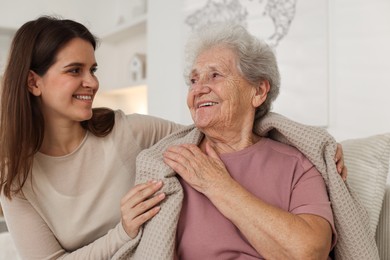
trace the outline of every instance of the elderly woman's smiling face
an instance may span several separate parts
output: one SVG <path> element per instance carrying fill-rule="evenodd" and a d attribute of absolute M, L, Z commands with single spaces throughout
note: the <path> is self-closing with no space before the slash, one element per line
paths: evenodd
<path fill-rule="evenodd" d="M 240 131 L 246 126 L 252 130 L 255 110 L 262 102 L 259 96 L 259 88 L 252 85 L 242 76 L 238 69 L 238 61 L 237 56 L 230 47 L 220 45 L 211 48 L 201 53 L 194 62 L 190 76 L 190 87 L 187 99 L 187 104 L 189 108 L 194 122 L 197 127 L 202 130 L 207 130 L 211 128 L 214 130 L 235 130 Z"/>

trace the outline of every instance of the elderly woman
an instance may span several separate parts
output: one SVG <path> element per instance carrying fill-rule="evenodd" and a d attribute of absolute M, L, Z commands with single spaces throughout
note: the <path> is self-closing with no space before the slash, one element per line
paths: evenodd
<path fill-rule="evenodd" d="M 159 212 L 141 227 L 137 237 L 125 244 L 112 259 L 265 259 L 327 259 L 331 250 L 337 259 L 379 259 L 374 237 L 369 227 L 368 215 L 360 201 L 343 181 L 347 173 L 343 163 L 341 148 L 336 153 L 337 143 L 324 129 L 300 124 L 270 111 L 272 102 L 277 96 L 280 82 L 276 59 L 271 49 L 264 43 L 253 37 L 242 26 L 218 24 L 201 29 L 191 37 L 187 50 L 189 55 L 186 75 L 190 86 L 187 101 L 195 124 L 180 129 L 139 154 L 136 161 L 136 183 L 142 183 L 150 179 L 162 179 L 164 183 L 162 190 L 166 195 Z"/>
<path fill-rule="evenodd" d="M 316 168 L 302 153 L 295 148 L 256 134 L 253 130 L 255 123 L 261 121 L 268 112 L 279 91 L 280 80 L 276 58 L 269 46 L 251 35 L 241 26 L 229 24 L 217 24 L 204 29 L 191 38 L 187 51 L 192 56 L 186 58 L 189 64 L 187 73 L 189 88 L 187 102 L 195 125 L 204 135 L 198 146 L 194 144 L 184 144 L 171 146 L 164 154 L 164 162 L 177 172 L 184 191 L 184 199 L 177 230 L 176 252 L 179 259 L 326 259 L 336 241 L 336 236 L 332 211 L 323 178 Z"/>

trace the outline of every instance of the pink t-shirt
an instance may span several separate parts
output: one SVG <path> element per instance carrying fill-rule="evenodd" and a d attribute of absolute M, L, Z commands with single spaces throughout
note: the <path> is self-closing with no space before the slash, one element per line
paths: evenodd
<path fill-rule="evenodd" d="M 310 161 L 296 149 L 287 145 L 263 137 L 258 143 L 240 151 L 221 155 L 221 157 L 232 177 L 253 194 L 270 204 L 295 214 L 308 213 L 318 215 L 326 219 L 331 224 L 333 231 L 333 245 L 336 240 L 332 211 L 324 182 L 320 174 Z M 184 189 L 184 201 L 179 221 L 177 233 L 177 252 L 179 259 L 187 260 L 224 259 L 263 259 L 234 225 L 222 215 L 206 197 L 192 188 L 181 179 L 179 179 Z"/>

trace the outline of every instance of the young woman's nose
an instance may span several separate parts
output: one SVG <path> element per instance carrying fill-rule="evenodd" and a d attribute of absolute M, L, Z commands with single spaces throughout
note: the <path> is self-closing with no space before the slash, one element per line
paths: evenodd
<path fill-rule="evenodd" d="M 88 73 L 89 74 L 86 74 L 83 80 L 83 87 L 95 89 L 98 89 L 99 87 L 99 82 L 96 76 L 92 74 Z"/>

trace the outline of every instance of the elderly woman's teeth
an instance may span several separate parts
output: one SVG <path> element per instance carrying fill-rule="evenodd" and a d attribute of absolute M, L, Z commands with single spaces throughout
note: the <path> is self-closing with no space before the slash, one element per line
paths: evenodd
<path fill-rule="evenodd" d="M 215 102 L 209 102 L 205 103 L 201 104 L 200 103 L 199 108 L 208 106 L 212 106 L 218 104 Z"/>

